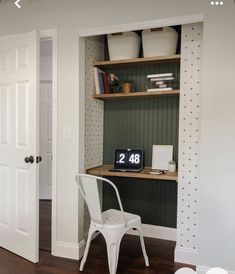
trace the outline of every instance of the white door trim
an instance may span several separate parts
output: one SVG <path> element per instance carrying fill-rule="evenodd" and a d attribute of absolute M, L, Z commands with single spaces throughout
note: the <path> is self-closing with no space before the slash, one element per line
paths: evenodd
<path fill-rule="evenodd" d="M 85 59 L 85 37 L 108 34 L 110 33 L 130 31 L 169 26 L 189 24 L 203 22 L 204 18 L 203 13 L 189 15 L 177 17 L 167 18 L 156 20 L 131 23 L 111 26 L 97 27 L 95 28 L 83 29 L 79 31 L 79 128 L 83 130 L 79 130 L 79 153 L 78 151 L 79 159 L 79 172 L 84 172 L 85 168 L 85 155 L 84 151 L 85 143 L 84 132 L 83 131 L 85 128 L 85 106 L 84 108 L 85 100 Z M 81 243 L 84 240 L 80 238 L 83 230 L 84 218 L 83 200 L 81 197 L 79 200 L 79 218 L 78 222 L 79 230 L 79 239 Z M 82 257 L 81 251 L 79 251 L 79 257 Z"/>
<path fill-rule="evenodd" d="M 52 41 L 52 47 L 53 51 L 52 56 L 52 92 L 53 96 L 52 107 L 52 153 L 53 157 L 52 166 L 52 227 L 51 234 L 52 232 L 51 243 L 52 248 L 51 253 L 55 255 L 56 243 L 56 205 L 57 174 L 57 132 L 58 124 L 57 126 L 58 121 L 57 116 L 58 107 L 57 96 L 57 30 L 52 29 L 54 30 L 50 30 L 40 31 L 40 39 L 51 39 Z"/>

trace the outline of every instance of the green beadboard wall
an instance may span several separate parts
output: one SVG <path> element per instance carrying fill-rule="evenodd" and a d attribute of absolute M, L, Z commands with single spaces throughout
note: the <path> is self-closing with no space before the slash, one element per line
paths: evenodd
<path fill-rule="evenodd" d="M 179 110 L 179 97 L 175 96 L 161 96 L 163 97 L 144 98 L 106 101 L 104 108 L 104 164 L 112 164 L 114 149 L 118 147 L 136 147 L 144 149 L 144 156 L 145 166 L 151 166 L 152 152 L 152 144 L 173 144 L 174 148 L 174 159 L 178 160 L 178 132 Z M 177 185 L 175 181 L 149 180 L 111 177 L 111 180 L 115 183 L 119 190 L 125 211 L 137 214 L 141 216 L 143 223 L 176 228 L 177 196 Z M 103 188 L 103 210 L 111 208 L 118 208 L 111 190 L 104 183 Z"/>
<path fill-rule="evenodd" d="M 145 166 L 151 166 L 152 152 L 152 144 L 167 145 L 173 145 L 174 149 L 173 158 L 177 160 L 178 158 L 178 138 L 179 104 L 179 96 L 163 96 L 161 97 L 115 100 L 106 101 L 104 107 L 104 158 L 103 160 L 104 164 L 111 164 L 113 160 L 114 149 L 119 147 L 144 148 L 144 158 Z"/>
<path fill-rule="evenodd" d="M 131 65 L 123 64 L 118 65 L 114 70 L 114 67 L 105 69 L 109 73 L 115 73 L 119 78 L 120 82 L 127 81 L 128 81 L 132 82 L 133 86 L 133 91 L 146 91 L 148 86 L 147 79 L 146 75 L 150 74 L 163 73 L 173 72 L 175 79 L 173 85 L 174 90 L 179 88 L 179 84 L 180 72 L 179 63 L 176 63 L 169 62 L 165 63 L 161 63 L 145 64 L 144 63 L 140 65 L 138 64 L 129 64 Z"/>
<path fill-rule="evenodd" d="M 138 98 L 107 100 L 104 104 L 104 145 L 103 164 L 113 164 L 114 149 L 120 147 L 144 148 L 144 166 L 151 166 L 152 152 L 152 144 L 174 145 L 174 153 L 173 157 L 177 163 L 178 155 L 179 109 L 179 96 L 159 96 L 161 97 L 143 98 Z M 119 190 L 125 211 L 141 215 L 143 223 L 176 228 L 177 200 L 177 184 L 173 181 L 149 180 L 111 177 L 110 179 L 116 184 Z M 160 73 L 173 72 L 176 79 L 174 85 L 175 90 L 179 88 L 180 68 L 178 63 L 157 64 L 120 66 L 107 69 L 107 72 L 112 72 L 117 74 L 120 80 L 124 80 L 133 81 L 133 91 L 145 91 L 147 87 L 146 75 L 151 74 Z M 104 183 L 103 190 L 103 210 L 110 208 L 118 208 L 111 190 Z"/>
<path fill-rule="evenodd" d="M 155 180 L 146 180 L 130 178 L 112 177 L 108 177 L 118 188 L 123 205 L 124 211 L 140 215 L 143 223 L 169 227 L 176 228 L 176 218 L 177 196 L 177 183 L 173 181 Z M 113 189 L 108 185 L 104 183 L 103 186 L 103 209 L 105 210 L 110 208 L 114 208 L 119 209 L 116 197 Z"/>

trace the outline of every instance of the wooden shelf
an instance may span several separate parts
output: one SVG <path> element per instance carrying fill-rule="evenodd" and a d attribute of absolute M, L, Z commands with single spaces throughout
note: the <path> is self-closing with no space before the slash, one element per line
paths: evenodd
<path fill-rule="evenodd" d="M 94 66 L 99 67 L 107 67 L 119 65 L 134 64 L 146 64 L 159 62 L 163 63 L 162 62 L 166 63 L 167 62 L 180 62 L 181 55 L 180 54 L 176 54 L 178 55 L 164 56 L 150 57 L 144 58 L 126 59 L 121 60 L 105 61 L 98 61 L 94 62 Z"/>
<path fill-rule="evenodd" d="M 166 180 L 177 181 L 178 177 L 178 173 L 177 172 L 173 172 L 173 173 L 168 172 L 164 174 L 159 175 L 149 174 L 151 168 L 146 167 L 140 172 L 112 172 L 108 170 L 112 168 L 112 166 L 110 165 L 102 165 L 104 166 L 100 166 L 89 169 L 85 172 L 88 174 L 98 176 L 104 176 L 121 177 L 138 178 L 147 179 Z"/>
<path fill-rule="evenodd" d="M 103 100 L 116 99 L 123 98 L 127 98 L 144 97 L 152 97 L 170 95 L 175 95 L 179 96 L 180 92 L 180 90 L 166 90 L 168 91 L 163 90 L 162 91 L 150 92 L 139 92 L 123 93 L 102 94 L 98 94 L 93 95 L 93 98 Z"/>

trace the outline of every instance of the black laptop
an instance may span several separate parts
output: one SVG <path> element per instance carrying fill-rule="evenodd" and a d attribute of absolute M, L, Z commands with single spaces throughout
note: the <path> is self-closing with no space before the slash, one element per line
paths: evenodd
<path fill-rule="evenodd" d="M 127 148 L 116 148 L 114 152 L 114 165 L 112 169 L 110 169 L 110 171 L 114 171 L 133 172 L 140 172 L 143 168 L 143 149 L 139 149 L 133 148 L 135 149 Z"/>

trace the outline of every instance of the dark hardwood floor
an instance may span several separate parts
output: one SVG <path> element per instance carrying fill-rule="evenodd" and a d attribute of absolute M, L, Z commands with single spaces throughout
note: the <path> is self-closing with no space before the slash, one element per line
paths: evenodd
<path fill-rule="evenodd" d="M 51 201 L 49 200 L 40 200 L 39 205 L 39 221 L 40 219 L 39 226 L 39 248 L 40 250 L 49 251 L 51 250 Z"/>
<path fill-rule="evenodd" d="M 117 274 L 139 274 L 143 273 L 148 274 L 173 274 L 178 269 L 184 266 L 195 267 L 177 263 L 173 263 L 174 255 L 175 242 L 160 240 L 149 238 L 145 238 L 146 247 L 150 262 L 150 268 L 145 267 L 140 245 L 139 237 L 135 236 L 125 235 L 121 244 L 118 267 Z M 40 203 L 40 247 L 44 250 L 40 250 L 40 260 L 38 264 L 33 264 L 5 250 L 0 248 L 0 274 L 78 274 L 79 270 L 79 262 L 75 260 L 65 259 L 51 256 L 49 251 L 46 250 L 50 247 L 50 228 L 46 227 L 50 222 L 50 209 L 50 205 L 45 202 Z M 101 235 L 92 241 L 89 254 L 83 272 L 85 274 L 109 274 L 108 268 L 105 241 Z"/>

